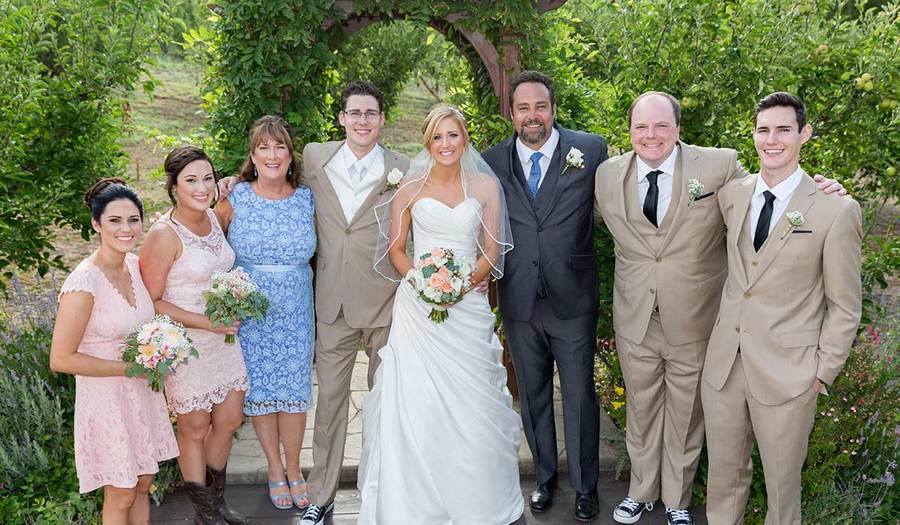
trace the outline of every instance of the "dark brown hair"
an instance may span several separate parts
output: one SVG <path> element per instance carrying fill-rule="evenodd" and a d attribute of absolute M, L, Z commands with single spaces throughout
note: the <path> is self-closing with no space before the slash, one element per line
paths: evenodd
<path fill-rule="evenodd" d="M 183 146 L 173 149 L 166 157 L 164 163 L 164 171 L 166 178 L 166 187 L 167 193 L 172 204 L 176 206 L 176 200 L 174 196 L 174 189 L 177 184 L 177 178 L 187 165 L 197 160 L 203 160 L 207 161 L 212 169 L 214 177 L 219 180 L 212 162 L 203 149 L 193 146 Z"/>
<path fill-rule="evenodd" d="M 775 92 L 766 96 L 760 100 L 757 106 L 755 116 L 757 116 L 763 111 L 775 107 L 790 107 L 794 109 L 798 125 L 798 132 L 803 129 L 807 122 L 807 115 L 804 104 L 798 97 L 786 92 Z"/>
<path fill-rule="evenodd" d="M 555 91 L 552 79 L 548 75 L 537 71 L 527 70 L 522 72 L 518 75 L 510 82 L 509 97 L 508 101 L 511 109 L 513 105 L 514 94 L 518 86 L 523 83 L 538 83 L 542 84 L 548 89 L 550 102 L 552 107 L 556 107 L 556 102 Z"/>
<path fill-rule="evenodd" d="M 267 115 L 258 119 L 251 128 L 249 135 L 249 143 L 250 147 L 248 155 L 240 171 L 239 180 L 243 182 L 253 182 L 257 177 L 252 157 L 253 151 L 263 142 L 270 139 L 287 146 L 291 157 L 291 161 L 287 177 L 288 182 L 294 189 L 298 186 L 299 176 L 292 136 L 291 126 L 282 117 L 271 115 Z"/>
<path fill-rule="evenodd" d="M 345 86 L 341 93 L 341 110 L 346 111 L 348 98 L 354 95 L 363 96 L 370 96 L 376 99 L 379 111 L 383 111 L 383 94 L 379 88 L 372 83 L 367 81 L 352 81 Z"/>
<path fill-rule="evenodd" d="M 129 200 L 135 204 L 138 209 L 142 221 L 144 216 L 142 201 L 138 197 L 134 190 L 129 187 L 124 179 L 118 178 L 105 178 L 99 180 L 90 188 L 85 192 L 84 199 L 86 205 L 91 212 L 91 216 L 95 221 L 99 222 L 102 215 L 109 203 L 117 200 L 124 199 Z"/>
<path fill-rule="evenodd" d="M 658 96 L 667 100 L 671 105 L 674 113 L 676 126 L 680 126 L 681 114 L 680 102 L 673 96 L 665 92 L 657 91 L 649 91 L 644 93 L 643 93 L 634 99 L 629 108 L 628 113 L 628 123 L 630 129 L 632 122 L 632 117 L 634 109 L 640 100 L 653 96 Z"/>

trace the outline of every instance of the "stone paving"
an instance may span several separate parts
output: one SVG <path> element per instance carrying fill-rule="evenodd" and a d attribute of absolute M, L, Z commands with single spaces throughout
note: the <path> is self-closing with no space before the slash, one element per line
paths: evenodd
<path fill-rule="evenodd" d="M 249 417 L 237 433 L 237 440 L 233 447 L 228 464 L 228 483 L 236 485 L 263 484 L 267 482 L 267 471 L 265 458 L 257 439 Z M 359 352 L 352 377 L 348 436 L 341 479 L 343 483 L 355 484 L 360 457 L 362 436 L 361 432 L 362 420 L 361 407 L 363 398 L 368 391 L 366 380 L 366 373 L 368 358 L 364 352 Z M 556 417 L 558 448 L 560 455 L 560 470 L 566 471 L 565 445 L 563 440 L 562 413 L 558 376 L 554 377 L 554 408 Z M 312 439 L 315 407 L 308 415 L 301 457 L 301 466 L 303 471 L 307 476 L 312 464 Z M 520 456 L 520 469 L 523 476 L 534 475 L 533 461 L 523 433 L 521 441 Z M 601 470 L 612 470 L 615 462 L 615 449 L 601 438 L 600 449 L 600 460 Z M 615 429 L 610 419 L 601 410 L 601 437 L 611 437 Z M 314 380 L 314 397 L 317 391 L 317 386 Z M 514 408 L 518 411 L 517 403 Z"/>

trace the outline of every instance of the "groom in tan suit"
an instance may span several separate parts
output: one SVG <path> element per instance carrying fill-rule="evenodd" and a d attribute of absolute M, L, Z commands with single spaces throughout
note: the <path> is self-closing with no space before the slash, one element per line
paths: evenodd
<path fill-rule="evenodd" d="M 710 525 L 742 524 L 752 475 L 751 453 L 754 437 L 760 451 L 767 491 L 766 525 L 801 524 L 801 474 L 816 408 L 816 399 L 840 372 L 856 333 L 861 313 L 860 263 L 861 259 L 861 217 L 859 205 L 851 198 L 817 192 L 814 181 L 799 167 L 800 149 L 812 134 L 801 100 L 787 93 L 773 93 L 758 103 L 754 140 L 761 164 L 760 174 L 734 181 L 721 190 L 718 201 L 727 227 L 728 275 L 706 356 L 701 393 L 706 425 L 709 466 L 707 515 Z"/>
<path fill-rule="evenodd" d="M 339 119 L 346 132 L 346 140 L 322 143 L 308 143 L 303 150 L 301 182 L 312 189 L 315 198 L 318 244 L 316 255 L 315 305 L 317 318 L 316 369 L 318 384 L 313 444 L 313 468 L 309 478 L 311 505 L 304 514 L 301 525 L 319 525 L 332 510 L 343 461 L 347 430 L 351 377 L 357 353 L 362 345 L 369 357 L 368 380 L 370 388 L 379 360 L 376 352 L 387 342 L 396 284 L 376 273 L 373 268 L 379 229 L 373 209 L 376 204 L 390 195 L 385 191 L 388 173 L 395 169 L 405 172 L 410 164 L 407 158 L 377 144 L 378 134 L 384 122 L 381 92 L 369 82 L 352 82 L 343 89 Z"/>

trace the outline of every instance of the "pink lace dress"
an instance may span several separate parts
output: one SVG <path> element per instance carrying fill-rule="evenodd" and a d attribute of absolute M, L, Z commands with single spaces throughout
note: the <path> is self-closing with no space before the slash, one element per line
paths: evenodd
<path fill-rule="evenodd" d="M 109 377 L 93 377 L 76 375 L 76 395 L 74 421 L 74 440 L 75 460 L 80 492 L 85 493 L 106 485 L 122 488 L 135 487 L 139 475 L 156 474 L 159 462 L 178 456 L 178 450 L 163 395 L 150 389 L 145 378 Z M 130 273 L 135 302 L 133 307 L 109 281 L 99 268 L 87 259 L 81 262 L 64 282 L 60 294 L 79 291 L 90 293 L 95 299 L 90 318 L 77 352 L 108 360 L 121 360 L 122 346 L 127 333 L 137 326 L 151 319 L 154 314 L 153 303 L 140 277 L 136 255 L 126 254 L 126 264 Z"/>
<path fill-rule="evenodd" d="M 247 391 L 249 384 L 239 339 L 233 344 L 225 344 L 225 335 L 204 330 L 188 328 L 187 332 L 200 354 L 200 358 L 192 358 L 174 374 L 166 378 L 165 391 L 170 405 L 176 413 L 182 414 L 199 410 L 210 412 L 215 404 L 220 404 L 231 390 Z M 207 210 L 212 226 L 211 232 L 202 238 L 171 218 L 171 211 L 158 221 L 172 228 L 182 242 L 183 247 L 181 255 L 174 263 L 168 274 L 163 299 L 185 310 L 202 314 L 205 310 L 205 301 L 201 294 L 210 287 L 213 272 L 230 270 L 234 263 L 235 255 L 218 223 L 213 211 Z"/>

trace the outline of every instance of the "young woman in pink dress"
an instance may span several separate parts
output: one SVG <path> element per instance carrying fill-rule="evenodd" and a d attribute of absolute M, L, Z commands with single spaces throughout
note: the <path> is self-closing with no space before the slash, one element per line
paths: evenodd
<path fill-rule="evenodd" d="M 76 375 L 74 439 L 76 469 L 82 494 L 103 487 L 104 497 L 102 516 L 104 525 L 149 522 L 149 490 L 159 462 L 178 456 L 178 449 L 162 393 L 152 392 L 145 378 L 127 378 L 124 374 L 126 364 L 120 359 L 127 332 L 154 317 L 153 303 L 140 277 L 137 258 L 132 252 L 141 234 L 143 207 L 136 194 L 120 179 L 99 180 L 86 194 L 85 199 L 91 211 L 93 229 L 99 233 L 100 245 L 94 253 L 80 263 L 66 279 L 60 292 L 58 312 L 50 351 L 50 367 L 53 371 Z"/>
<path fill-rule="evenodd" d="M 140 251 L 140 271 L 158 313 L 167 315 L 185 326 L 200 355 L 165 380 L 166 396 L 178 419 L 179 465 L 195 510 L 195 523 L 217 525 L 224 521 L 231 525 L 248 523 L 246 519 L 230 509 L 224 502 L 225 473 L 234 433 L 242 424 L 244 395 L 249 383 L 239 340 L 233 344 L 225 344 L 225 334 L 237 334 L 239 321 L 230 326 L 214 326 L 205 314 L 204 291 L 210 288 L 214 272 L 231 270 L 235 256 L 210 205 L 215 197 L 216 181 L 212 163 L 203 150 L 190 146 L 176 148 L 170 152 L 164 163 L 168 191 L 173 207 L 152 226 Z"/>

